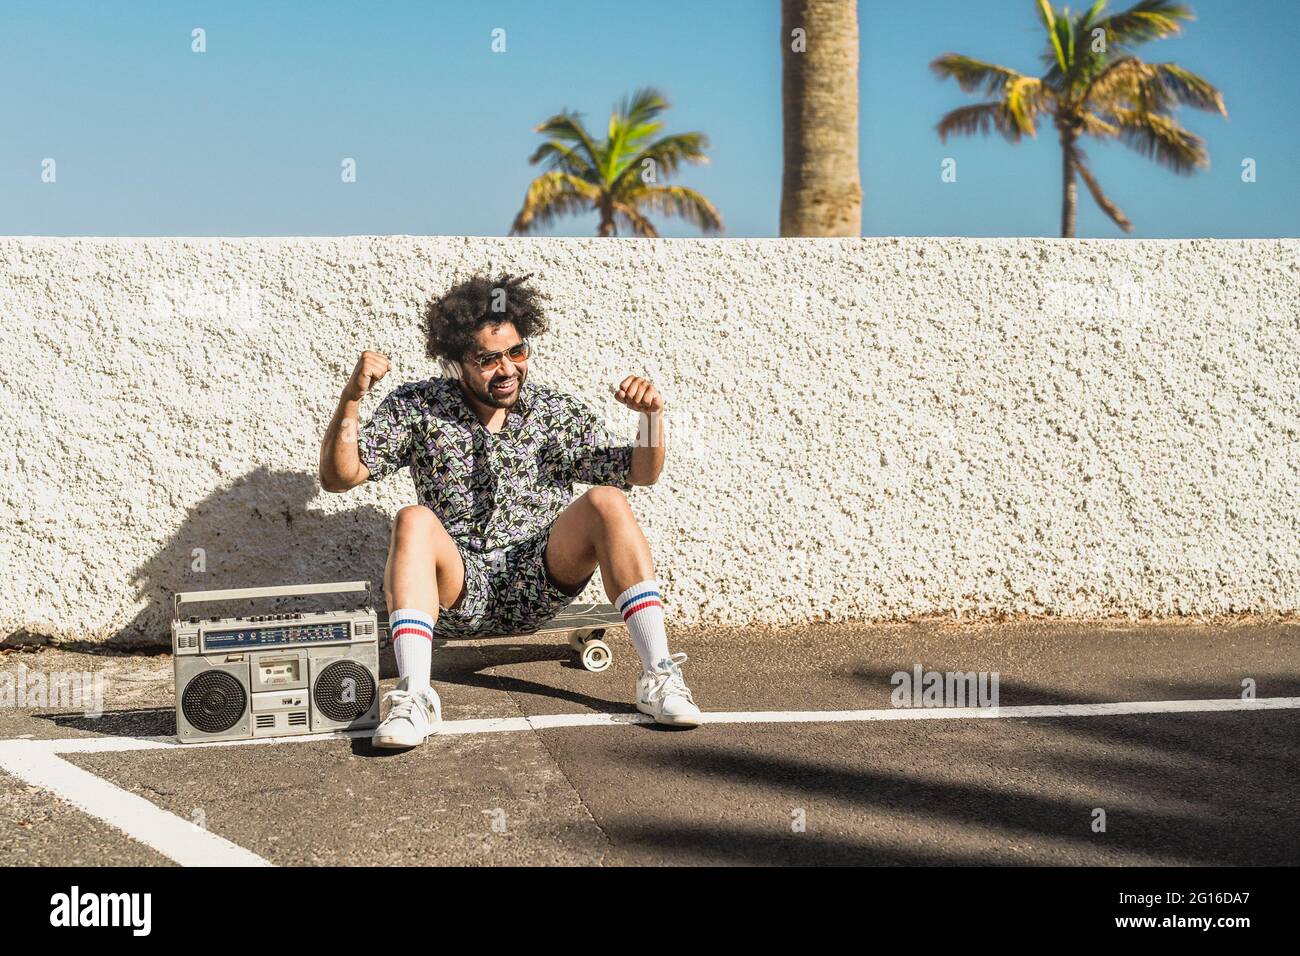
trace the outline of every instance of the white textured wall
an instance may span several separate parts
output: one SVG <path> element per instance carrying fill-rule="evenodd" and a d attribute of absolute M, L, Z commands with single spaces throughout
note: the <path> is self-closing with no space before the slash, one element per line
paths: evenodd
<path fill-rule="evenodd" d="M 630 494 L 651 543 L 673 622 L 786 622 L 899 617 L 931 613 L 1158 614 L 1300 609 L 1300 241 L 810 240 L 613 240 L 356 237 L 333 239 L 0 239 L 1 508 L 0 636 L 43 634 L 61 640 L 166 641 L 166 595 L 175 590 L 381 575 L 390 514 L 414 496 L 406 473 L 342 496 L 320 493 L 314 480 L 319 437 L 358 352 L 369 346 L 390 354 L 398 381 L 435 374 L 422 355 L 418 308 L 457 275 L 486 268 L 535 271 L 552 298 L 552 325 L 531 374 L 580 395 L 629 436 L 636 421 L 605 389 L 630 372 L 650 376 L 668 398 L 669 457 L 660 483 Z M 206 550 L 207 573 L 190 571 L 193 548 Z"/>

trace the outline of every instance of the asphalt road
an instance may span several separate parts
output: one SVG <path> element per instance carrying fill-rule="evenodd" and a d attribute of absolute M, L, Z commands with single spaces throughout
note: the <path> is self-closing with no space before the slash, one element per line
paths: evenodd
<path fill-rule="evenodd" d="M 224 747 L 146 749 L 64 754 L 62 759 L 273 864 L 1057 864 L 1300 864 L 1300 708 L 982 719 L 709 724 L 687 732 L 634 723 L 446 735 L 405 753 L 373 752 L 364 738 Z M 1224 623 L 950 623 L 673 630 L 672 646 L 691 655 L 684 673 L 706 712 L 891 710 L 892 674 L 923 669 L 997 672 L 1001 706 L 1241 699 L 1244 680 L 1253 681 L 1257 698 L 1300 698 L 1300 622 L 1233 621 Z M 566 648 L 541 638 L 446 643 L 435 651 L 434 677 L 448 720 L 566 714 L 632 714 L 635 654 L 625 640 L 615 646 L 616 666 L 598 675 L 577 668 Z M 110 682 L 102 718 L 51 708 L 0 708 L 0 739 L 139 738 L 174 733 L 170 656 L 89 655 L 46 649 L 0 653 L 0 672 L 103 671 Z M 0 772 L 0 865 L 172 864 L 167 851 L 129 838 L 113 825 L 12 773 Z"/>

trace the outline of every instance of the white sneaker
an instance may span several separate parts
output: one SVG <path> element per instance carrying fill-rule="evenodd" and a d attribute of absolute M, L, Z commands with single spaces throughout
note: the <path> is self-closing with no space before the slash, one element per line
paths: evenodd
<path fill-rule="evenodd" d="M 387 714 L 376 728 L 372 737 L 372 746 L 380 748 L 410 748 L 422 744 L 429 735 L 436 733 L 441 720 L 441 703 L 436 691 L 429 687 L 420 692 L 409 691 L 409 678 L 403 678 L 394 689 L 384 695 L 383 701 L 390 705 Z"/>
<path fill-rule="evenodd" d="M 657 723 L 675 726 L 696 727 L 701 723 L 701 713 L 682 677 L 681 664 L 688 660 L 686 653 L 677 653 L 659 662 L 655 671 L 643 671 L 637 682 L 637 710 L 653 717 Z"/>

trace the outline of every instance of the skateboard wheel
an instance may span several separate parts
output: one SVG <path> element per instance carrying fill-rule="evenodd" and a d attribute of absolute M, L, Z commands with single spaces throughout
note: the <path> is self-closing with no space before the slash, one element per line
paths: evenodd
<path fill-rule="evenodd" d="M 571 649 L 576 653 L 581 653 L 585 645 L 592 640 L 603 638 L 605 631 L 604 627 L 596 629 L 582 629 L 574 631 L 569 638 L 569 644 Z"/>
<path fill-rule="evenodd" d="M 591 639 L 584 643 L 580 652 L 580 658 L 583 668 L 590 672 L 600 672 L 610 667 L 612 663 L 612 652 L 610 648 L 604 641 L 597 639 Z"/>

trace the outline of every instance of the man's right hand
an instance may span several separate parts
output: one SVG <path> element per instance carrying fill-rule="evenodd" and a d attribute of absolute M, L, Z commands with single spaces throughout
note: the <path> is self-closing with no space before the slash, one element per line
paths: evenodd
<path fill-rule="evenodd" d="M 390 371 L 392 367 L 390 360 L 380 352 L 367 350 L 362 353 L 344 390 L 343 397 L 345 401 L 360 401 L 370 389 Z"/>

